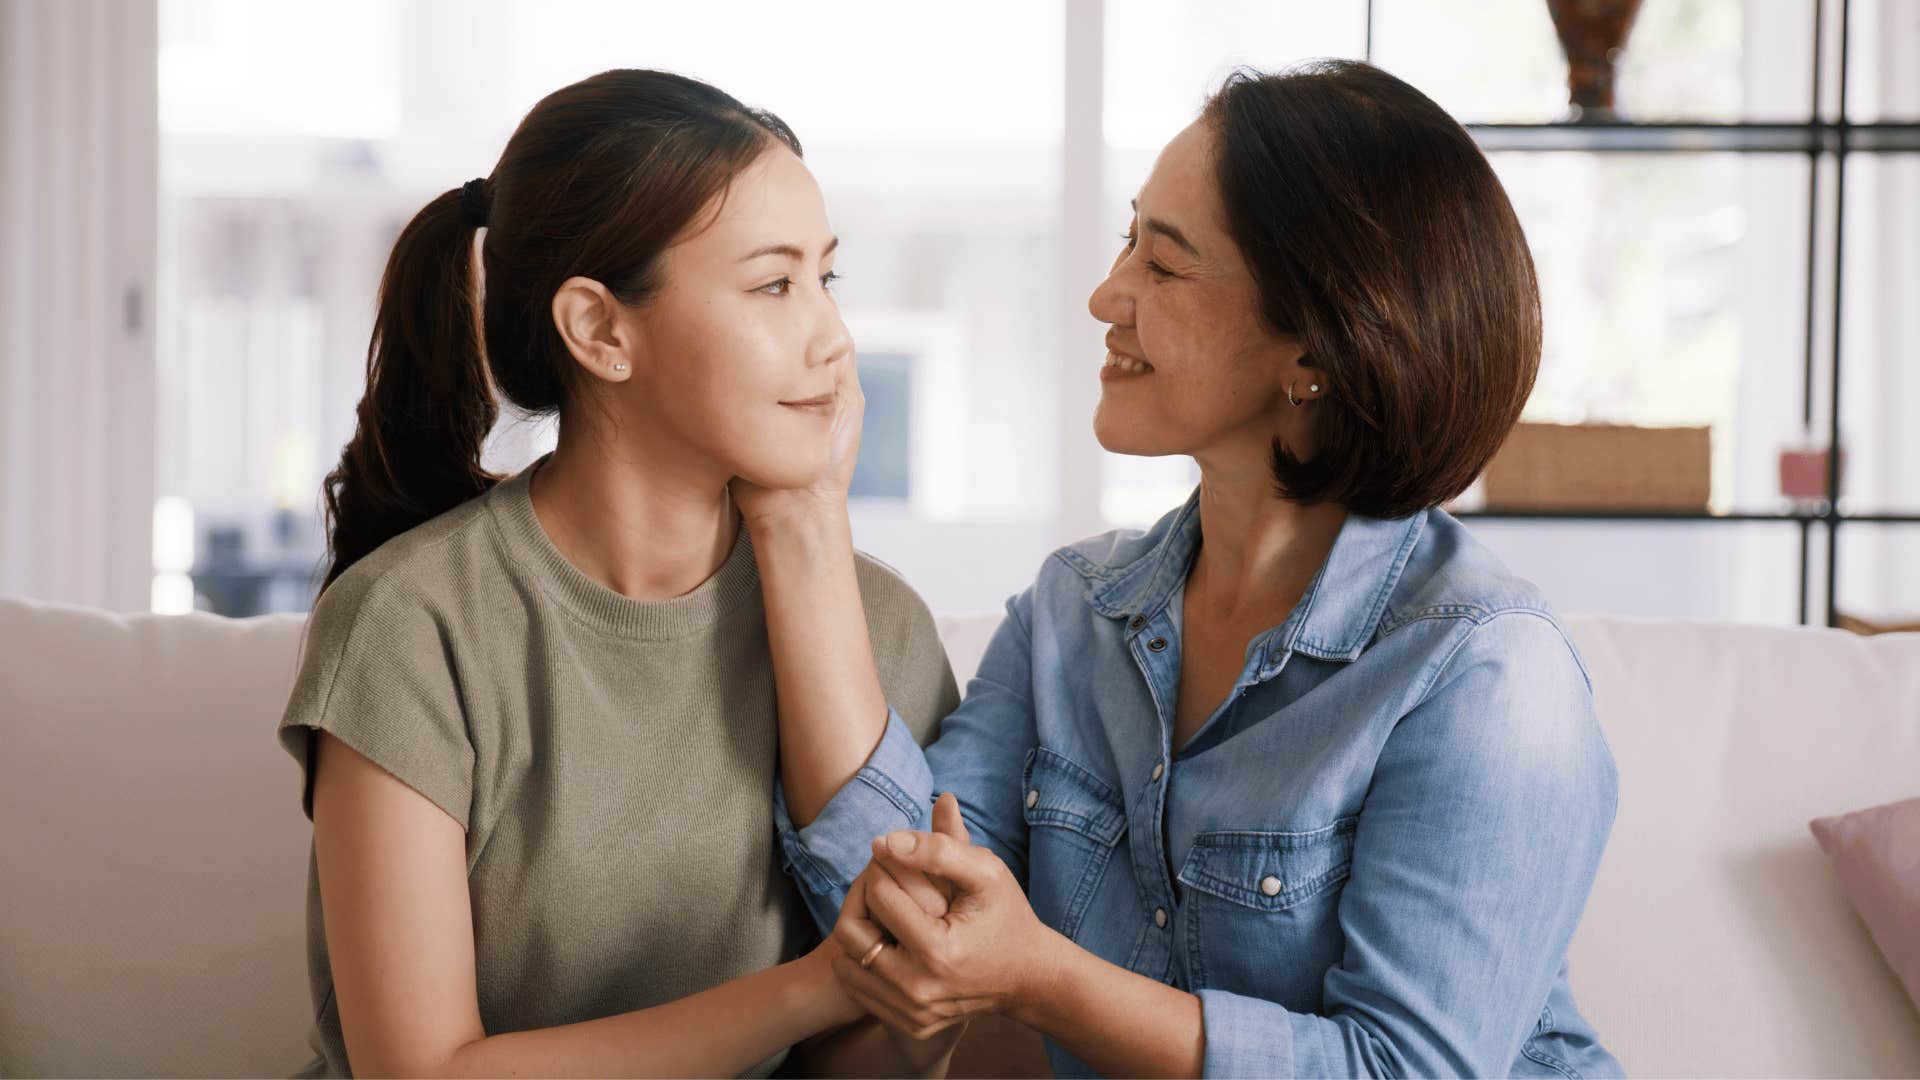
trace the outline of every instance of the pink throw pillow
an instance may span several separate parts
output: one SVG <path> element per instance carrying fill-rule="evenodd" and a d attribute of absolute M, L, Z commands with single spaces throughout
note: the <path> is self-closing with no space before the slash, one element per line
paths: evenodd
<path fill-rule="evenodd" d="M 1811 821 L 1810 829 L 1829 859 L 1843 887 L 1881 953 L 1903 983 L 1910 998 L 1920 1008 L 1920 797 Z"/>

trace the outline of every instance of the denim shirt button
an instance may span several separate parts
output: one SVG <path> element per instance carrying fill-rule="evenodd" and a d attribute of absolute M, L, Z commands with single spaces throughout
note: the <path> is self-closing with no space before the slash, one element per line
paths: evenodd
<path fill-rule="evenodd" d="M 1164 773 L 1164 766 L 1160 763 L 1156 763 L 1152 770 L 1150 777 L 1151 781 L 1158 781 Z"/>
<path fill-rule="evenodd" d="M 1133 630 L 1138 630 L 1144 626 L 1147 620 L 1144 615 L 1134 615 L 1128 623 L 1129 628 Z"/>
<path fill-rule="evenodd" d="M 1282 882 L 1278 877 L 1270 875 L 1262 879 L 1259 887 L 1265 895 L 1271 897 L 1277 895 L 1284 887 Z"/>
<path fill-rule="evenodd" d="M 1159 652 L 1164 650 L 1168 644 L 1167 640 L 1163 637 L 1156 637 L 1148 642 L 1148 648 L 1154 652 Z"/>
<path fill-rule="evenodd" d="M 1039 793 L 1037 789 L 1030 789 L 1026 798 L 1026 805 L 1029 809 L 1035 806 L 1039 798 Z"/>
<path fill-rule="evenodd" d="M 1154 914 L 1154 919 L 1156 927 L 1163 928 L 1167 925 L 1168 919 L 1166 910 L 1162 907 L 1156 907 Z"/>

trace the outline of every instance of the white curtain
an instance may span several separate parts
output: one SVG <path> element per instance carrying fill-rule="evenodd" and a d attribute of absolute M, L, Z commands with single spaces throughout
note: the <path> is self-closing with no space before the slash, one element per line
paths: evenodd
<path fill-rule="evenodd" d="M 149 606 L 154 488 L 154 296 L 157 228 L 157 21 L 155 0 L 0 0 L 0 593 L 131 611 Z"/>

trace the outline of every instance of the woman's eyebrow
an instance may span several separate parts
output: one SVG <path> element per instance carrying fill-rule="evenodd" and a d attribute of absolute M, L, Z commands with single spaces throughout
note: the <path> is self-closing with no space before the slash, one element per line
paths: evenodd
<path fill-rule="evenodd" d="M 742 262 L 769 255 L 779 255 L 798 260 L 806 258 L 805 250 L 795 245 L 782 243 L 765 246 L 744 255 L 738 260 Z M 822 250 L 821 257 L 823 258 L 837 249 L 840 239 L 836 236 L 828 241 Z"/>
<path fill-rule="evenodd" d="M 1166 237 L 1195 258 L 1202 257 L 1195 247 L 1178 227 L 1156 218 L 1149 217 L 1140 219 L 1149 231 Z M 1131 204 L 1137 217 L 1138 213 L 1137 198 Z"/>

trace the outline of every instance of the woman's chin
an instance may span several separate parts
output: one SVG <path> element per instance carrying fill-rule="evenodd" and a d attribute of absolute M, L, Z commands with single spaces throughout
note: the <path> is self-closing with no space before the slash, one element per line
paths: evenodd
<path fill-rule="evenodd" d="M 1134 456 L 1153 456 L 1168 452 L 1158 448 L 1141 438 L 1139 425 L 1129 423 L 1103 402 L 1094 412 L 1093 429 L 1096 440 L 1102 448 L 1112 453 Z"/>
<path fill-rule="evenodd" d="M 764 467 L 744 467 L 737 473 L 741 478 L 759 487 L 771 490 L 788 490 L 812 486 L 826 470 L 825 460 L 771 462 Z"/>

